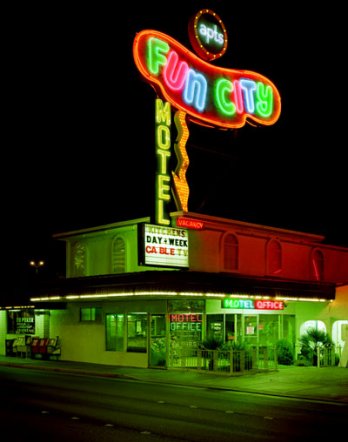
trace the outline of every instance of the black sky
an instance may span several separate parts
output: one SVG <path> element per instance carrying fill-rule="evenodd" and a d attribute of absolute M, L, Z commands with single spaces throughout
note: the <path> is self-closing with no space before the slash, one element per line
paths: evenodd
<path fill-rule="evenodd" d="M 346 219 L 347 199 L 346 123 L 345 119 L 347 96 L 344 64 L 347 37 L 343 10 L 333 2 L 321 7 L 318 3 L 304 11 L 302 2 L 278 2 L 276 7 L 269 2 L 238 2 L 227 0 L 213 1 L 157 2 L 130 3 L 121 7 L 110 4 L 75 5 L 44 3 L 14 7 L 8 12 L 4 64 L 6 101 L 4 123 L 2 185 L 4 198 L 2 215 L 6 262 L 4 272 L 12 278 L 32 257 L 48 259 L 52 268 L 57 264 L 53 256 L 57 251 L 50 238 L 53 233 L 114 222 L 135 217 L 150 215 L 154 201 L 154 174 L 153 119 L 155 91 L 141 79 L 132 59 L 132 45 L 136 32 L 146 29 L 157 29 L 170 35 L 191 50 L 187 29 L 188 19 L 201 8 L 211 8 L 220 15 L 228 31 L 229 43 L 227 52 L 216 64 L 229 68 L 253 70 L 269 78 L 279 90 L 282 100 L 282 115 L 274 126 L 254 128 L 250 126 L 225 132 L 190 125 L 190 139 L 187 147 L 190 163 L 187 175 L 190 186 L 189 211 L 324 235 L 327 243 L 348 246 L 348 232 Z"/>

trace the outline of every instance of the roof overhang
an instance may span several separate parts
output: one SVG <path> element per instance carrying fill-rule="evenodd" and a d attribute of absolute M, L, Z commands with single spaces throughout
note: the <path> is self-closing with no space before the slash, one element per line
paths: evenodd
<path fill-rule="evenodd" d="M 30 297 L 30 301 L 36 304 L 40 302 L 63 302 L 79 300 L 127 297 L 164 297 L 181 296 L 224 297 L 242 296 L 266 298 L 278 298 L 298 300 L 319 300 L 330 301 L 335 299 L 335 284 L 319 282 L 294 281 L 276 278 L 248 277 L 225 273 L 207 273 L 180 270 L 176 271 L 148 271 L 118 275 L 103 275 L 90 277 L 70 278 L 59 280 L 39 289 Z"/>

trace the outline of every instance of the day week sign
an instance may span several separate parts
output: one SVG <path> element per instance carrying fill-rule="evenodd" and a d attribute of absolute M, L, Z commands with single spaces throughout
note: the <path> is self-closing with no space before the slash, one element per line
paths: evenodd
<path fill-rule="evenodd" d="M 180 267 L 187 268 L 189 267 L 189 254 L 188 233 L 186 229 L 175 228 L 149 224 L 144 224 L 144 265 L 159 266 Z"/>

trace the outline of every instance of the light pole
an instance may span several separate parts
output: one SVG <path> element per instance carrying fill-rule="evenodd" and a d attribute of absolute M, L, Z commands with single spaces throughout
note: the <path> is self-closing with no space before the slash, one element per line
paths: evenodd
<path fill-rule="evenodd" d="M 38 274 L 39 268 L 42 268 L 45 264 L 46 263 L 42 260 L 37 260 L 39 261 L 33 260 L 32 259 L 29 263 L 30 266 L 35 268 L 35 273 Z"/>

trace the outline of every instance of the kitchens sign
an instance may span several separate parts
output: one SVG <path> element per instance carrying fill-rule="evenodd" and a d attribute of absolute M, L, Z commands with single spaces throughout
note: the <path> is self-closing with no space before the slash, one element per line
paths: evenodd
<path fill-rule="evenodd" d="M 167 227 L 149 224 L 144 224 L 143 228 L 144 264 L 154 266 L 163 266 L 189 268 L 189 256 L 188 233 L 186 229 Z"/>

